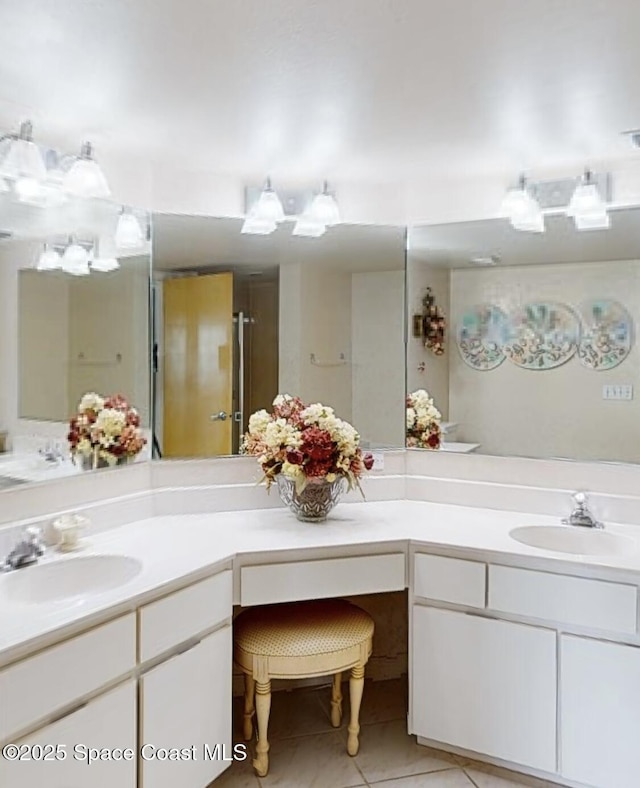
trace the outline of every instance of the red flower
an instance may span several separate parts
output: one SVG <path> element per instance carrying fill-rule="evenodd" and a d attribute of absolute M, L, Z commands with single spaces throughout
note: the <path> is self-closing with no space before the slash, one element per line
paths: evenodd
<path fill-rule="evenodd" d="M 286 454 L 286 458 L 288 463 L 295 465 L 302 465 L 304 461 L 304 454 L 300 450 L 294 449 L 296 450 L 289 450 Z"/>
<path fill-rule="evenodd" d="M 435 449 L 440 446 L 440 436 L 438 432 L 432 432 L 427 439 L 427 443 L 431 448 Z"/>
<path fill-rule="evenodd" d="M 327 431 L 323 430 L 316 426 L 309 426 L 302 433 L 302 443 L 300 450 L 303 454 L 307 455 L 311 460 L 322 461 L 333 457 L 336 452 L 336 445 Z"/>
<path fill-rule="evenodd" d="M 374 456 L 368 452 L 363 455 L 363 463 L 366 470 L 369 471 L 371 470 L 374 464 Z"/>

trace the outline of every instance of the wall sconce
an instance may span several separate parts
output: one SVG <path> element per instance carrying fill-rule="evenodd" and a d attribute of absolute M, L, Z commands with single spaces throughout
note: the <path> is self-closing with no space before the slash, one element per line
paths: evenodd
<path fill-rule="evenodd" d="M 592 173 L 588 168 L 580 179 L 572 196 L 566 212 L 567 216 L 573 218 L 577 230 L 608 229 L 611 224 L 609 215 L 607 211 L 607 204 L 601 195 Z"/>
<path fill-rule="evenodd" d="M 500 214 L 508 219 L 515 230 L 540 233 L 545 231 L 544 219 L 541 207 L 536 198 L 531 194 L 526 177 L 521 174 L 517 187 L 509 189 L 503 200 L 500 210 Z"/>
<path fill-rule="evenodd" d="M 269 234 L 275 230 L 278 223 L 285 220 L 285 215 L 282 203 L 277 193 L 272 186 L 270 178 L 267 179 L 257 201 L 250 207 L 240 232 L 247 234 Z"/>
<path fill-rule="evenodd" d="M 63 178 L 62 187 L 67 193 L 83 198 L 108 198 L 111 194 L 105 175 L 93 156 L 93 147 L 89 141 L 82 144 L 80 155 L 73 158 L 71 165 Z"/>
<path fill-rule="evenodd" d="M 141 225 L 139 221 L 131 209 L 123 206 L 118 221 L 115 234 L 115 244 L 118 249 L 135 249 L 144 246 L 144 234 Z"/>
<path fill-rule="evenodd" d="M 422 300 L 423 309 L 422 313 L 413 315 L 413 333 L 414 337 L 423 339 L 425 348 L 430 350 L 437 356 L 443 355 L 445 351 L 445 341 L 446 319 L 441 309 L 435 304 L 435 297 L 431 288 L 427 286 L 425 295 Z"/>

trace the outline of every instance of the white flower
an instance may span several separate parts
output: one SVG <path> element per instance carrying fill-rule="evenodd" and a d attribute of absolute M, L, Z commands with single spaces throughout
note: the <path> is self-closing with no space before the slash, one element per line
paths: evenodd
<path fill-rule="evenodd" d="M 95 430 L 101 432 L 106 436 L 119 436 L 122 432 L 126 423 L 126 414 L 118 410 L 110 408 L 104 408 L 98 415 L 94 427 Z"/>
<path fill-rule="evenodd" d="M 283 418 L 279 418 L 274 421 L 270 421 L 264 432 L 263 439 L 265 443 L 269 448 L 276 449 L 282 447 L 293 448 L 299 446 L 301 442 L 300 432 Z"/>
<path fill-rule="evenodd" d="M 279 407 L 293 399 L 294 398 L 287 394 L 279 394 L 274 398 L 272 405 L 275 407 Z"/>
<path fill-rule="evenodd" d="M 94 392 L 89 392 L 84 394 L 78 406 L 78 411 L 81 413 L 91 410 L 96 412 L 101 411 L 104 407 L 104 398 Z"/>
<path fill-rule="evenodd" d="M 271 416 L 266 410 L 262 409 L 252 414 L 249 419 L 248 430 L 252 435 L 262 436 L 267 426 L 271 421 Z"/>
<path fill-rule="evenodd" d="M 331 425 L 335 422 L 335 417 L 334 410 L 330 407 L 325 406 L 320 403 L 316 403 L 310 405 L 301 412 L 301 417 L 306 425 L 318 424 L 323 429 L 329 429 Z"/>
<path fill-rule="evenodd" d="M 287 462 L 285 461 L 282 466 L 282 472 L 285 476 L 289 478 L 294 479 L 299 476 L 303 475 L 303 470 L 301 466 Z"/>
<path fill-rule="evenodd" d="M 406 424 L 407 428 L 412 428 L 416 420 L 416 413 L 415 409 L 411 407 L 407 407 L 406 414 Z"/>

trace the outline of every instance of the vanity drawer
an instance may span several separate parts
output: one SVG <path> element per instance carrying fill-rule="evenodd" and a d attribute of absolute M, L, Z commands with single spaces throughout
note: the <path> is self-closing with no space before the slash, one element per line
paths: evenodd
<path fill-rule="evenodd" d="M 243 606 L 345 596 L 401 590 L 405 588 L 405 557 L 403 552 L 362 557 L 350 557 L 242 567 L 241 574 L 240 599 Z"/>
<path fill-rule="evenodd" d="M 636 633 L 638 588 L 635 586 L 503 566 L 489 566 L 489 583 L 488 606 L 493 610 L 577 626 L 630 634 Z"/>
<path fill-rule="evenodd" d="M 485 608 L 486 582 L 486 564 L 473 561 L 426 554 L 416 554 L 414 561 L 414 596 L 477 608 Z"/>
<path fill-rule="evenodd" d="M 232 570 L 225 570 L 211 577 L 201 581 L 141 608 L 139 612 L 139 661 L 144 662 L 157 656 L 215 626 L 232 615 Z"/>
<path fill-rule="evenodd" d="M 0 741 L 6 740 L 10 736 L 45 718 L 50 718 L 55 712 L 131 671 L 135 666 L 136 644 L 136 627 L 135 614 L 131 613 L 43 651 L 6 668 L 0 672 Z"/>

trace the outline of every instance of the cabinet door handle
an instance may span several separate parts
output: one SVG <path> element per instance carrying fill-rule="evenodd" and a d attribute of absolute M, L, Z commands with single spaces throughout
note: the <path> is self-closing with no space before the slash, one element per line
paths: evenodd
<path fill-rule="evenodd" d="M 227 418 L 227 413 L 224 411 L 220 411 L 219 413 L 210 415 L 210 420 L 212 421 L 225 421 Z"/>

